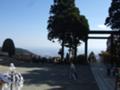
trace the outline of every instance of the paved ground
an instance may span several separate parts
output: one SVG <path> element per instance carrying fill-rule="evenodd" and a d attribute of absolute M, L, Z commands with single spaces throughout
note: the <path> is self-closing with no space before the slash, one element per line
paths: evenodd
<path fill-rule="evenodd" d="M 106 68 L 104 64 L 100 63 L 96 63 L 98 64 L 91 64 L 91 68 L 95 78 L 100 89 L 101 90 L 115 90 L 115 76 L 107 76 L 106 72 L 107 74 L 106 69 Z"/>
<path fill-rule="evenodd" d="M 17 71 L 21 72 L 25 80 L 24 86 L 22 90 L 99 90 L 99 89 L 95 80 L 91 71 L 90 67 L 87 65 L 80 65 L 76 66 L 78 74 L 78 79 L 76 80 L 71 80 L 69 77 L 69 66 L 67 65 L 61 65 L 51 64 L 47 64 L 41 65 L 43 64 L 38 65 L 26 63 L 27 64 L 21 63 L 17 64 L 19 65 L 15 65 L 19 67 L 17 67 Z M 0 72 L 4 72 L 8 70 L 8 67 L 5 65 L 0 65 Z"/>

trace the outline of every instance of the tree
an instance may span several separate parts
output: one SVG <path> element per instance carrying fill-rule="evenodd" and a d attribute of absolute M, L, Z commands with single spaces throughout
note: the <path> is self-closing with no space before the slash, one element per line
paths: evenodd
<path fill-rule="evenodd" d="M 109 11 L 109 16 L 106 18 L 105 25 L 110 26 L 111 29 L 114 30 L 120 31 L 120 0 L 112 0 L 111 5 L 108 11 Z M 117 58 L 119 61 L 120 55 L 120 48 L 119 50 L 120 44 L 120 34 L 116 35 L 113 35 L 113 40 L 108 41 L 113 44 L 111 48 L 110 46 L 111 54 L 113 57 L 114 55 L 116 59 Z"/>
<path fill-rule="evenodd" d="M 13 40 L 8 38 L 9 39 L 6 39 L 3 43 L 2 50 L 3 52 L 7 52 L 10 57 L 12 57 L 15 53 L 15 46 L 13 42 Z"/>
<path fill-rule="evenodd" d="M 109 16 L 106 18 L 105 25 L 109 26 L 113 29 L 115 29 L 120 30 L 120 0 L 112 0 L 111 7 L 110 5 L 109 12 Z"/>
<path fill-rule="evenodd" d="M 74 59 L 76 60 L 77 52 L 77 48 L 81 43 L 81 41 L 85 41 L 87 34 L 89 30 L 89 26 L 88 21 L 84 15 L 80 15 L 79 18 L 80 18 L 79 21 L 80 22 L 78 22 L 74 25 L 75 24 L 71 24 L 74 26 L 69 29 L 72 31 L 69 31 L 70 35 L 68 33 L 68 36 L 66 33 L 66 37 L 67 36 L 65 42 L 66 40 L 65 44 L 68 48 L 69 47 L 70 50 L 68 51 L 72 51 Z"/>
<path fill-rule="evenodd" d="M 48 39 L 52 41 L 52 40 L 57 39 L 59 40 L 57 41 L 60 41 L 62 48 L 61 53 L 62 51 L 62 59 L 63 57 L 64 46 L 69 46 L 67 47 L 74 49 L 72 48 L 77 47 L 78 44 L 80 39 L 84 39 L 83 38 L 88 30 L 89 30 L 89 28 L 87 20 L 85 17 L 85 16 L 80 15 L 79 9 L 75 6 L 75 0 L 54 0 L 54 4 L 51 7 L 50 12 L 50 16 L 48 22 L 48 28 L 47 26 L 48 32 Z"/>

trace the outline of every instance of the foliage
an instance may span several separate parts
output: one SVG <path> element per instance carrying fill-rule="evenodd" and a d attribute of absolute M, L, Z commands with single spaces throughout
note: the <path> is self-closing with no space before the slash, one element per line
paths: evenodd
<path fill-rule="evenodd" d="M 85 55 L 81 55 L 83 54 L 79 55 L 78 55 L 76 59 L 78 59 L 74 62 L 77 64 L 88 64 L 88 63 L 85 58 Z"/>
<path fill-rule="evenodd" d="M 10 57 L 14 55 L 15 53 L 15 46 L 13 42 L 13 40 L 8 38 L 9 39 L 6 39 L 3 43 L 2 50 L 3 52 L 7 52 Z"/>
<path fill-rule="evenodd" d="M 48 28 L 47 26 L 48 32 L 48 39 L 52 41 L 54 41 L 54 39 L 58 39 L 61 43 L 62 40 L 62 47 L 65 46 L 69 47 L 70 48 L 74 48 L 75 46 L 75 48 L 80 44 L 80 40 L 84 40 L 88 30 L 89 30 L 89 27 L 87 19 L 84 17 L 86 16 L 80 15 L 80 11 L 79 10 L 75 5 L 75 0 L 54 0 L 54 4 L 52 6 L 51 4 L 50 15 L 48 22 Z M 62 51 L 63 53 L 63 48 Z"/>
<path fill-rule="evenodd" d="M 72 34 L 76 34 L 77 37 L 79 34 L 79 38 L 81 38 L 82 37 L 84 32 L 89 30 L 89 27 L 87 19 L 84 17 L 86 16 L 80 15 L 79 9 L 75 6 L 75 1 L 73 0 L 54 0 L 54 4 L 51 6 L 50 13 L 51 14 L 48 21 L 48 39 L 50 40 L 58 38 L 59 40 L 64 39 L 65 36 L 67 39 L 68 35 L 70 37 L 72 32 Z M 85 31 L 82 31 L 83 30 Z"/>
<path fill-rule="evenodd" d="M 113 29 L 115 29 L 120 30 L 120 0 L 112 0 L 111 7 L 109 9 L 109 16 L 106 18 L 105 25 L 109 26 Z"/>
<path fill-rule="evenodd" d="M 110 60 L 111 56 L 110 52 L 108 52 L 102 51 L 100 55 L 102 57 L 102 61 L 105 63 L 110 63 Z"/>
<path fill-rule="evenodd" d="M 105 24 L 106 25 L 111 27 L 111 29 L 119 31 L 120 29 L 120 0 L 112 0 L 111 7 L 110 5 L 109 11 L 109 15 L 106 19 Z M 114 59 L 118 61 L 120 57 L 120 53 L 119 55 L 120 51 L 120 48 L 119 50 L 120 44 L 120 34 L 116 35 L 113 35 L 114 39 L 113 37 L 113 42 L 109 41 L 109 42 L 113 44 L 112 47 L 109 48 L 110 52 L 112 56 L 112 57 L 116 58 L 117 59 Z"/>

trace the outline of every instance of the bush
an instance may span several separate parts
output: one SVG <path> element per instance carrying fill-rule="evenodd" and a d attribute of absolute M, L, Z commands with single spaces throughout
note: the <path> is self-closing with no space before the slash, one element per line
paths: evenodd
<path fill-rule="evenodd" d="M 76 60 L 75 63 L 80 64 L 88 64 L 88 63 L 85 58 L 85 55 L 78 55 Z"/>
<path fill-rule="evenodd" d="M 11 57 L 14 55 L 15 55 L 15 46 L 13 42 L 13 40 L 8 38 L 9 39 L 6 39 L 3 43 L 2 50 L 3 52 L 7 52 L 10 58 Z"/>

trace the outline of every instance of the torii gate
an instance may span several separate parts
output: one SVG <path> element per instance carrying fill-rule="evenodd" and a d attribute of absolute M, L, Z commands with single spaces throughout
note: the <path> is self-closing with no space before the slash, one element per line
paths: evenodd
<path fill-rule="evenodd" d="M 111 38 L 111 48 L 113 46 L 113 35 L 118 35 L 119 34 L 120 35 L 120 31 L 105 31 L 105 30 L 98 30 L 98 31 L 95 31 L 95 30 L 90 30 L 88 33 L 85 40 L 85 58 L 87 60 L 88 59 L 88 56 L 87 55 L 88 55 L 88 39 L 108 39 L 109 38 L 104 36 L 104 37 L 94 36 L 93 38 L 92 36 L 89 36 L 89 34 L 100 34 L 100 35 L 110 34 L 111 36 L 110 37 Z M 114 51 L 111 49 L 111 54 Z M 112 56 L 111 57 L 112 57 Z M 111 58 L 112 59 L 112 58 Z"/>

